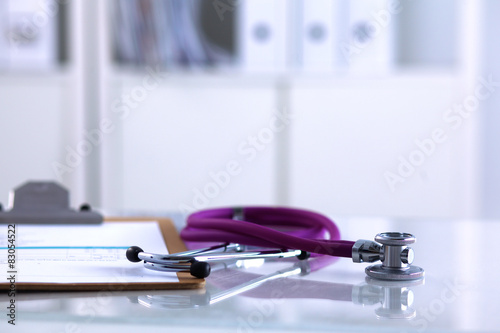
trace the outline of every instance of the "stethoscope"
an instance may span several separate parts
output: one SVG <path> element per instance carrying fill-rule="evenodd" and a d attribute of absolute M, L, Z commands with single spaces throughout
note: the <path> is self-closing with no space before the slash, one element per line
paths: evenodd
<path fill-rule="evenodd" d="M 300 260 L 307 259 L 310 254 L 352 258 L 355 263 L 370 263 L 380 260 L 381 264 L 372 265 L 365 268 L 366 275 L 377 279 L 402 281 L 419 279 L 424 276 L 424 270 L 417 266 L 412 266 L 414 255 L 412 248 L 408 246 L 416 241 L 415 237 L 409 233 L 387 232 L 377 234 L 374 241 L 366 240 L 350 241 L 340 240 L 340 232 L 332 220 L 318 213 L 299 209 L 279 207 L 240 207 L 202 210 L 188 216 L 186 226 L 181 232 L 181 238 L 188 242 L 203 242 L 220 243 L 220 245 L 167 255 L 148 253 L 136 246 L 130 247 L 126 254 L 129 261 L 136 262 L 144 261 L 145 268 L 159 271 L 178 272 L 190 272 L 194 277 L 203 278 L 209 276 L 211 268 L 210 263 L 262 258 L 281 258 L 296 257 Z M 249 246 L 264 249 L 248 249 Z"/>

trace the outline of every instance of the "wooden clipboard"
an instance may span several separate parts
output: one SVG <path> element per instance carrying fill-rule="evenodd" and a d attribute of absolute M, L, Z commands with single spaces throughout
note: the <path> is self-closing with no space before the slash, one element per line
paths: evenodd
<path fill-rule="evenodd" d="M 47 283 L 19 282 L 15 284 L 15 291 L 112 291 L 139 290 L 157 290 L 180 289 L 194 289 L 204 287 L 205 280 L 191 276 L 189 272 L 177 272 L 178 282 L 149 282 L 143 283 L 139 282 L 113 283 Z M 113 217 L 111 218 L 106 218 L 104 223 L 123 222 L 157 222 L 161 231 L 163 239 L 170 254 L 187 250 L 172 221 L 168 218 L 138 217 L 131 218 Z M 0 285 L 0 290 L 11 290 L 11 284 L 2 282 Z"/>

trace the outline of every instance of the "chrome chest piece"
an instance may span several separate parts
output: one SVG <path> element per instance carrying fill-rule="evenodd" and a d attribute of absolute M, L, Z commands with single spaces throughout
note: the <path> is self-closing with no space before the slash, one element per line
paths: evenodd
<path fill-rule="evenodd" d="M 367 240 L 358 240 L 354 245 L 352 249 L 352 258 L 354 262 L 373 262 L 379 260 L 383 263 L 366 267 L 365 271 L 367 275 L 373 278 L 385 280 L 402 281 L 419 279 L 424 276 L 424 270 L 417 266 L 411 266 L 414 258 L 414 252 L 412 248 L 408 246 L 416 241 L 415 237 L 411 234 L 407 233 L 393 232 L 386 232 L 375 235 L 375 242 Z"/>

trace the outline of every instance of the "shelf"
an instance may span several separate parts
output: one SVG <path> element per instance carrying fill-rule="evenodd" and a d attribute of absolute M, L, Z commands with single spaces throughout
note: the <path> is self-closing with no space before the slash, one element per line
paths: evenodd
<path fill-rule="evenodd" d="M 200 86 L 218 84 L 224 86 L 228 85 L 245 86 L 257 84 L 269 84 L 282 83 L 286 84 L 301 83 L 307 83 L 315 86 L 329 84 L 340 84 L 348 82 L 359 83 L 365 82 L 368 83 L 373 82 L 380 86 L 380 80 L 389 81 L 404 81 L 449 80 L 450 78 L 459 79 L 462 74 L 458 71 L 450 68 L 412 67 L 408 67 L 389 72 L 379 73 L 348 73 L 347 71 L 339 72 L 322 73 L 316 72 L 302 72 L 296 71 L 269 73 L 248 73 L 240 70 L 202 71 L 182 71 L 178 70 L 171 72 L 167 69 L 162 73 L 162 77 L 163 84 L 190 85 Z M 152 70 L 148 70 L 135 68 L 126 68 L 114 67 L 109 76 L 112 82 L 136 82 L 151 74 Z"/>
<path fill-rule="evenodd" d="M 74 82 L 73 74 L 68 67 L 62 67 L 55 71 L 41 71 L 37 72 L 31 71 L 0 71 L 0 85 L 24 85 L 26 84 L 43 85 L 59 84 L 63 82 L 70 84 Z"/>

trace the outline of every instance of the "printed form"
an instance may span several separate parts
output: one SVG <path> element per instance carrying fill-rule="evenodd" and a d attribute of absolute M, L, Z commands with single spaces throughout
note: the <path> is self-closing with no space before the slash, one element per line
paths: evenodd
<path fill-rule="evenodd" d="M 179 282 L 176 273 L 169 273 L 153 271 L 143 267 L 143 263 L 133 263 L 127 260 L 125 253 L 130 246 L 138 246 L 152 253 L 168 253 L 158 222 L 115 222 L 93 225 L 15 225 L 16 241 L 16 258 L 17 282 L 30 283 L 123 283 Z M 8 225 L 0 225 L 0 271 L 5 272 L 9 270 L 7 257 L 8 251 Z"/>

